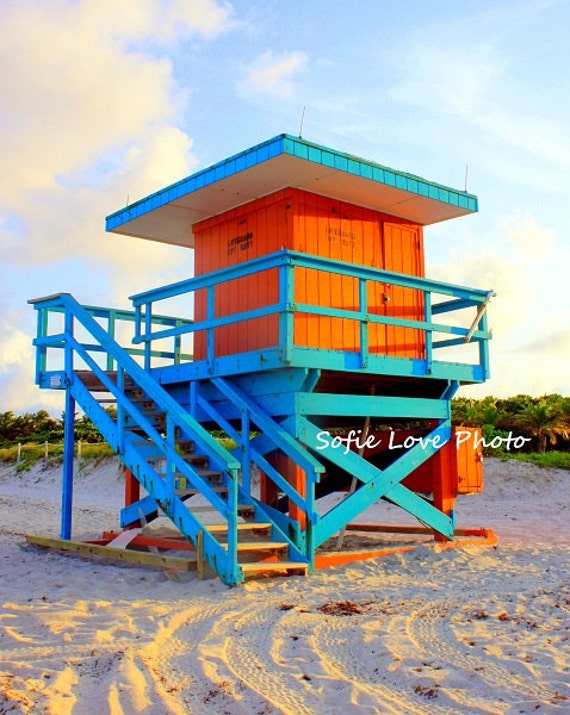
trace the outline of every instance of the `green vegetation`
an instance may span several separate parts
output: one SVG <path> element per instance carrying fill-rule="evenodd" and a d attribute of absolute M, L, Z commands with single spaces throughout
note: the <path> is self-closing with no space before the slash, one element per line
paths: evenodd
<path fill-rule="evenodd" d="M 22 472 L 28 470 L 32 465 L 41 460 L 47 465 L 60 463 L 63 455 L 64 414 L 58 419 L 51 416 L 44 409 L 35 413 L 15 414 L 11 411 L 0 413 L 0 462 L 13 462 L 17 464 L 17 471 Z M 92 460 L 96 462 L 114 453 L 90 420 L 84 415 L 75 419 L 76 455 L 83 460 Z M 109 414 L 114 414 L 114 408 L 108 408 Z"/>
<path fill-rule="evenodd" d="M 47 465 L 56 465 L 62 462 L 63 454 L 63 442 L 53 443 L 45 443 L 27 442 L 0 448 L 0 462 L 9 462 L 16 463 L 18 472 L 26 471 L 37 462 L 42 461 Z M 113 456 L 114 452 L 108 444 L 104 442 L 76 444 L 75 453 L 83 462 L 92 461 L 96 463 L 107 457 Z"/>
<path fill-rule="evenodd" d="M 36 413 L 26 413 L 22 415 L 16 415 L 11 411 L 0 413 L 0 448 L 19 443 L 56 443 L 63 442 L 64 420 L 65 415 L 63 413 L 59 419 L 51 417 L 47 411 L 41 410 Z M 87 416 L 83 415 L 75 420 L 75 438 L 83 442 L 94 443 L 100 443 L 104 441 L 101 435 Z M 114 414 L 114 408 L 107 408 L 110 414 Z"/>
<path fill-rule="evenodd" d="M 503 460 L 513 460 L 529 462 L 537 466 L 547 468 L 553 468 L 570 470 L 570 452 L 551 451 L 544 453 L 513 453 L 500 455 Z"/>
<path fill-rule="evenodd" d="M 489 396 L 479 400 L 468 398 L 455 398 L 452 403 L 452 420 L 455 425 L 481 427 L 486 444 L 490 444 L 494 437 L 520 436 L 527 439 L 525 446 L 514 451 L 501 446 L 497 448 L 488 447 L 484 450 L 486 455 L 530 461 L 538 466 L 570 468 L 570 399 L 557 394 L 551 394 L 536 398 L 525 395 L 518 395 L 510 398 L 502 399 Z"/>
<path fill-rule="evenodd" d="M 570 469 L 570 398 L 557 394 L 535 397 L 522 394 L 507 398 L 497 398 L 490 396 L 480 399 L 460 397 L 452 400 L 452 420 L 454 425 L 480 427 L 483 435 L 485 455 L 508 459 L 526 460 L 540 466 Z M 18 462 L 18 469 L 24 470 L 41 458 L 48 463 L 60 461 L 63 453 L 63 436 L 64 414 L 59 419 L 50 416 L 46 410 L 35 413 L 15 414 L 11 411 L 0 413 L 0 462 Z M 81 442 L 81 460 L 99 460 L 112 455 L 112 451 L 89 419 L 84 415 L 75 420 L 76 450 Z M 224 431 L 214 431 L 213 435 L 226 449 L 233 449 L 235 444 Z M 508 449 L 508 435 L 526 438 L 523 448 Z M 109 407 L 108 412 L 114 416 L 114 407 Z M 46 460 L 46 441 L 49 445 Z"/>

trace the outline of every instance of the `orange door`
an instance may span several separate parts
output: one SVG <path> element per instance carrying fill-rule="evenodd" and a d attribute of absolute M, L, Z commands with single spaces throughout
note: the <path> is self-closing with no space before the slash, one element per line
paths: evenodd
<path fill-rule="evenodd" d="M 387 270 L 407 275 L 423 277 L 424 267 L 421 228 L 413 225 L 383 222 L 383 233 L 384 266 Z M 392 285 L 387 288 L 385 310 L 387 316 L 416 320 L 423 320 L 424 314 L 423 294 L 417 290 Z M 423 331 L 389 325 L 386 330 L 387 350 L 388 354 L 394 356 L 422 358 L 424 354 Z"/>

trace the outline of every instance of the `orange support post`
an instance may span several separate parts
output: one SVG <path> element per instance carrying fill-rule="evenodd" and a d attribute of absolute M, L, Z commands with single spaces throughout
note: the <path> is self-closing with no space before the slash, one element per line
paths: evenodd
<path fill-rule="evenodd" d="M 140 499 L 140 485 L 130 470 L 125 467 L 125 506 L 129 506 Z M 134 528 L 140 526 L 140 522 L 137 521 L 131 524 L 128 528 Z"/>

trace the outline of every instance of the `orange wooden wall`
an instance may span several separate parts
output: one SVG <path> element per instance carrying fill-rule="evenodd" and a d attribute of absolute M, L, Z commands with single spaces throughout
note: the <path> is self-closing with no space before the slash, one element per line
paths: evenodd
<path fill-rule="evenodd" d="M 196 275 L 201 275 L 286 248 L 331 259 L 418 276 L 424 276 L 423 238 L 421 227 L 375 211 L 303 191 L 289 188 L 194 225 Z M 354 278 L 297 268 L 295 280 L 295 301 L 345 309 L 358 308 L 358 284 Z M 295 315 L 294 345 L 327 349 L 359 350 L 359 327 L 356 321 L 300 314 Z M 229 282 L 218 287 L 216 293 L 216 316 L 222 316 L 275 303 L 278 297 L 277 271 L 273 271 Z M 243 324 L 221 328 L 216 331 L 215 355 L 219 356 L 276 346 L 278 342 L 277 317 L 271 316 Z M 385 285 L 370 286 L 368 294 L 369 311 L 374 313 L 422 319 L 424 303 L 417 291 Z M 387 326 L 370 326 L 369 345 L 372 353 L 414 357 L 423 357 L 423 341 L 419 331 Z M 205 317 L 205 295 L 196 295 L 196 320 Z M 197 335 L 194 351 L 197 360 L 205 354 L 204 338 Z"/>

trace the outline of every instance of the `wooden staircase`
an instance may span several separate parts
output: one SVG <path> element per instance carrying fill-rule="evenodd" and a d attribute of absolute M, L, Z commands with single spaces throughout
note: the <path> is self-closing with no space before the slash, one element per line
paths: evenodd
<path fill-rule="evenodd" d="M 238 563 L 245 578 L 271 574 L 278 575 L 307 574 L 309 567 L 307 563 L 292 561 L 289 552 L 290 542 L 274 538 L 274 524 L 264 520 L 256 520 L 254 503 L 238 503 L 237 516 L 245 521 L 236 525 Z M 209 455 L 196 452 L 196 444 L 178 431 L 175 436 L 175 446 L 178 454 L 210 488 L 212 492 L 224 499 L 228 497 L 228 485 L 222 471 L 211 469 Z M 140 423 L 126 418 L 123 431 L 133 436 L 132 443 L 146 463 L 162 481 L 167 482 L 166 461 L 163 454 L 157 451 L 155 443 L 149 438 Z M 124 393 L 132 405 L 136 406 L 148 423 L 159 433 L 164 433 L 166 426 L 166 415 L 163 409 L 139 387 L 130 382 L 125 384 Z M 174 494 L 183 502 L 190 513 L 204 522 L 206 516 L 220 518 L 220 513 L 208 506 L 193 503 L 193 498 L 202 494 L 202 490 L 189 484 L 186 475 L 176 470 L 173 474 Z M 204 530 L 213 536 L 223 548 L 227 548 L 230 525 L 225 523 L 204 524 Z M 76 374 L 92 394 L 106 392 L 107 388 L 91 371 L 81 371 Z M 143 514 L 139 512 L 139 519 L 148 524 L 160 515 L 159 507 Z M 112 401 L 107 396 L 96 400 L 101 404 L 108 404 Z M 110 372 L 106 374 L 116 383 L 116 373 Z M 195 547 L 199 553 L 202 544 L 196 542 Z M 122 525 L 130 529 L 135 522 Z M 199 572 L 203 570 L 203 563 L 198 568 Z M 198 562 L 203 561 L 198 552 Z"/>

